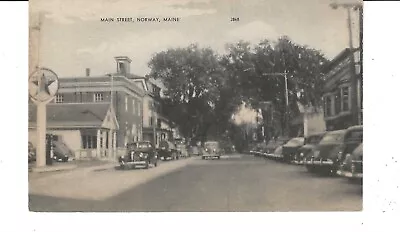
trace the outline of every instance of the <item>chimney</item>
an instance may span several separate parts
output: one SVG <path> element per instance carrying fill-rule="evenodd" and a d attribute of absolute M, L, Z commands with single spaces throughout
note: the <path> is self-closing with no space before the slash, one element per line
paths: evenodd
<path fill-rule="evenodd" d="M 125 76 L 130 73 L 130 67 L 131 59 L 129 57 L 125 56 L 117 56 L 115 58 L 117 65 L 117 73 Z"/>
<path fill-rule="evenodd" d="M 86 77 L 89 77 L 90 75 L 90 68 L 86 68 Z"/>

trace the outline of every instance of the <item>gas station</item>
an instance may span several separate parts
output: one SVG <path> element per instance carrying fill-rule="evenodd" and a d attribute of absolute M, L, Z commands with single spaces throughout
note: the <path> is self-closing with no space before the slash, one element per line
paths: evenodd
<path fill-rule="evenodd" d="M 37 135 L 36 154 L 36 168 L 43 168 L 47 166 L 52 164 L 51 159 L 51 135 L 46 135 L 47 122 L 46 117 L 46 107 L 49 102 L 53 100 L 58 91 L 59 87 L 59 82 L 58 77 L 56 73 L 50 69 L 46 68 L 38 68 L 29 76 L 29 90 L 30 100 L 36 105 L 37 109 L 37 124 L 36 131 Z"/>

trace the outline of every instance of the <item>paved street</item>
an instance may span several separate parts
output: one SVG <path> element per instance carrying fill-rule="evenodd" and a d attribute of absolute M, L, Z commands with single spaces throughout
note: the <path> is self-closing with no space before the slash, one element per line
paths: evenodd
<path fill-rule="evenodd" d="M 248 155 L 235 154 L 223 157 L 219 160 L 202 160 L 198 157 L 174 161 L 161 162 L 160 166 L 146 170 L 116 170 L 110 167 L 97 170 L 90 167 L 84 167 L 70 172 L 41 176 L 30 176 L 30 209 L 34 211 L 181 211 L 313 211 L 362 210 L 362 188 L 359 184 L 350 183 L 345 179 L 334 177 L 321 177 L 308 173 L 304 167 L 285 164 Z"/>

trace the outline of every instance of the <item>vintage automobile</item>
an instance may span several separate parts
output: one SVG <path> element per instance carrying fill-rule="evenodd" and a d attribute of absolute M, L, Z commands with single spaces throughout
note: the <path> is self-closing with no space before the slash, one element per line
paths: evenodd
<path fill-rule="evenodd" d="M 28 163 L 30 163 L 36 161 L 36 152 L 34 147 L 32 143 L 30 142 L 28 142 Z"/>
<path fill-rule="evenodd" d="M 319 133 L 310 135 L 305 138 L 304 141 L 304 145 L 298 149 L 298 150 L 295 157 L 294 163 L 297 164 L 304 164 L 305 157 L 310 153 L 321 140 L 325 132 L 321 133 Z"/>
<path fill-rule="evenodd" d="M 181 157 L 186 158 L 190 156 L 190 155 L 187 148 L 186 144 L 181 142 L 179 142 L 176 144 L 176 148 L 178 151 L 178 155 Z"/>
<path fill-rule="evenodd" d="M 313 169 L 325 173 L 336 175 L 336 173 L 339 169 L 343 162 L 345 157 L 344 154 L 350 153 L 362 142 L 363 134 L 363 126 L 352 126 L 347 129 L 328 132 L 325 134 L 320 142 L 315 148 L 312 153 L 310 159 L 307 164 L 312 166 Z"/>
<path fill-rule="evenodd" d="M 52 142 L 53 150 L 53 154 L 52 158 L 54 161 L 61 162 L 67 162 L 72 159 L 73 155 L 73 152 L 68 148 L 66 144 L 64 144 L 61 140 L 57 139 Z"/>
<path fill-rule="evenodd" d="M 172 142 L 165 140 L 161 141 L 160 142 L 158 152 L 160 159 L 167 160 L 175 160 L 179 159 L 179 152 L 176 147 Z"/>
<path fill-rule="evenodd" d="M 362 143 L 350 154 L 351 153 L 346 154 L 345 158 L 338 172 L 338 175 L 352 179 L 362 179 L 363 177 L 363 145 Z"/>
<path fill-rule="evenodd" d="M 207 159 L 212 158 L 210 159 L 215 158 L 220 159 L 222 152 L 218 141 L 206 141 L 203 146 L 204 148 L 203 154 L 202 155 L 202 159 Z"/>
<path fill-rule="evenodd" d="M 277 159 L 282 159 L 282 155 L 280 153 L 279 155 L 275 154 L 275 150 L 280 146 L 282 146 L 288 142 L 289 140 L 289 138 L 284 136 L 282 136 L 275 139 L 271 139 L 267 144 L 266 150 L 265 151 L 266 155 L 268 158 Z"/>
<path fill-rule="evenodd" d="M 274 151 L 273 153 L 274 159 L 279 160 L 283 160 L 283 156 L 282 152 L 283 150 L 283 146 L 278 146 Z"/>
<path fill-rule="evenodd" d="M 200 148 L 197 146 L 190 146 L 188 149 L 189 156 L 200 156 L 201 154 L 201 148 Z"/>
<path fill-rule="evenodd" d="M 126 154 L 127 155 L 121 156 L 119 157 L 119 161 L 120 167 L 124 169 L 129 168 L 135 168 L 138 166 L 144 166 L 144 168 L 148 169 L 152 163 L 156 168 L 158 164 L 158 154 L 152 143 L 148 141 L 141 141 L 139 142 L 135 142 L 127 144 L 126 149 L 127 149 Z"/>
<path fill-rule="evenodd" d="M 283 162 L 290 163 L 295 160 L 296 155 L 300 147 L 301 148 L 304 144 L 304 137 L 298 137 L 290 139 L 286 144 L 285 143 L 282 147 Z"/>

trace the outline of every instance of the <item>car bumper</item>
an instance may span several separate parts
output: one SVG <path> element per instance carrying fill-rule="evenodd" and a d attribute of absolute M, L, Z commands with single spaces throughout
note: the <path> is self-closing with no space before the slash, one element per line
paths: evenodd
<path fill-rule="evenodd" d="M 120 161 L 120 163 L 119 161 L 120 165 L 146 165 L 147 162 L 144 160 L 142 161 Z"/>
<path fill-rule="evenodd" d="M 309 165 L 320 166 L 333 166 L 334 164 L 334 162 L 332 161 L 314 161 L 306 160 L 308 161 L 303 161 L 303 164 Z"/>
<path fill-rule="evenodd" d="M 341 170 L 337 171 L 337 173 L 340 177 L 341 176 L 349 178 L 355 178 L 359 179 L 363 178 L 363 174 L 361 173 L 353 173 L 349 171 L 346 171 Z"/>
<path fill-rule="evenodd" d="M 222 155 L 218 154 L 203 154 L 202 157 L 219 157 Z"/>
<path fill-rule="evenodd" d="M 304 163 L 305 162 L 301 160 L 299 161 L 295 160 L 291 162 L 294 164 L 299 165 L 303 165 Z"/>

